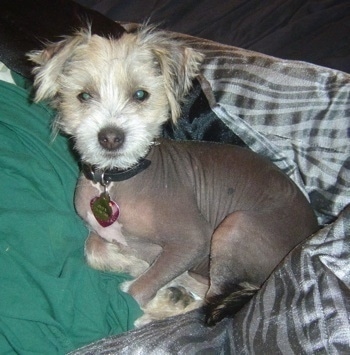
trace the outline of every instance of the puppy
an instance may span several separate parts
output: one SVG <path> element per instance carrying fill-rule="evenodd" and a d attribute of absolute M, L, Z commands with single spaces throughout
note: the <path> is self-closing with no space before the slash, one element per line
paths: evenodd
<path fill-rule="evenodd" d="M 271 163 L 247 149 L 215 143 L 180 142 L 158 139 L 163 124 L 169 119 L 176 123 L 180 115 L 181 104 L 199 71 L 202 55 L 165 33 L 145 27 L 134 33 L 126 33 L 117 39 L 99 37 L 84 29 L 58 43 L 49 45 L 43 50 L 30 53 L 29 57 L 36 65 L 34 71 L 37 102 L 47 98 L 58 112 L 55 127 L 74 138 L 75 148 L 80 155 L 83 169 L 76 188 L 75 203 L 77 212 L 91 227 L 85 250 L 87 261 L 93 268 L 130 273 L 135 280 L 122 284 L 122 289 L 133 296 L 145 312 L 136 325 L 187 311 L 206 304 L 207 324 L 214 324 L 228 313 L 233 314 L 254 295 L 275 267 L 293 247 L 318 229 L 313 212 L 306 199 L 294 183 Z"/>

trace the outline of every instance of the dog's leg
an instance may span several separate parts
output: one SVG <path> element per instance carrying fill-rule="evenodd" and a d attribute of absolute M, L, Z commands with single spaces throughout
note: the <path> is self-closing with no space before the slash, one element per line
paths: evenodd
<path fill-rule="evenodd" d="M 187 243 L 183 240 L 178 243 L 168 243 L 165 247 L 162 252 L 150 267 L 141 275 L 135 280 L 127 283 L 122 287 L 123 291 L 127 292 L 130 294 L 137 300 L 141 307 L 143 307 L 156 295 L 157 291 L 166 285 L 175 278 L 190 269 L 200 261 L 205 253 L 208 253 L 208 243 L 199 233 L 199 236 L 197 235 L 195 240 L 188 238 Z"/>
<path fill-rule="evenodd" d="M 91 232 L 85 244 L 85 256 L 88 264 L 92 267 L 99 270 L 117 272 L 122 272 L 130 274 L 132 276 L 137 277 L 148 268 L 149 264 L 145 261 L 139 259 L 132 255 L 126 253 L 123 247 L 117 244 L 109 242 L 102 238 L 94 232 Z"/>
<path fill-rule="evenodd" d="M 230 215 L 219 225 L 214 234 L 212 240 L 210 275 L 211 284 L 206 297 L 207 324 L 212 325 L 228 316 L 232 316 L 244 306 L 255 294 L 274 268 L 296 243 L 295 238 L 288 239 L 288 227 L 276 217 L 277 211 L 266 213 L 246 211 L 247 212 L 236 212 Z"/>
<path fill-rule="evenodd" d="M 139 327 L 155 320 L 158 320 L 177 315 L 182 314 L 203 306 L 203 301 L 208 288 L 208 283 L 203 283 L 194 279 L 187 271 L 185 273 L 176 278 L 157 292 L 156 296 L 142 308 L 144 315 L 139 318 L 135 321 L 135 326 Z"/>
<path fill-rule="evenodd" d="M 173 280 L 157 292 L 156 296 L 142 308 L 144 315 L 135 321 L 135 326 L 139 327 L 153 321 L 184 313 L 199 307 L 203 304 L 203 300 L 209 285 L 197 281 L 186 272 Z M 148 263 L 133 256 L 125 253 L 125 247 L 105 240 L 95 233 L 91 232 L 85 244 L 85 252 L 87 263 L 92 267 L 99 270 L 128 273 L 135 277 L 139 276 L 149 267 Z M 127 281 L 123 284 L 124 288 L 134 282 Z"/>

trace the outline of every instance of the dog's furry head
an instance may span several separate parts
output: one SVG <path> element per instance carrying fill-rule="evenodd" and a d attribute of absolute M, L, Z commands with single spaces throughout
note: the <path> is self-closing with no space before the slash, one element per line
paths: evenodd
<path fill-rule="evenodd" d="M 91 34 L 90 29 L 82 29 L 74 35 L 66 37 L 60 42 L 47 45 L 44 50 L 31 52 L 28 56 L 36 65 L 33 71 L 35 77 L 36 101 L 47 99 L 59 111 L 55 127 L 74 137 L 77 149 L 81 156 L 82 160 L 102 168 L 128 168 L 133 165 L 146 154 L 155 137 L 159 134 L 162 124 L 170 118 L 175 122 L 180 114 L 181 103 L 191 86 L 192 79 L 198 74 L 202 55 L 175 39 L 165 31 L 158 31 L 148 27 L 144 27 L 133 33 L 125 33 L 119 39 L 106 38 Z"/>

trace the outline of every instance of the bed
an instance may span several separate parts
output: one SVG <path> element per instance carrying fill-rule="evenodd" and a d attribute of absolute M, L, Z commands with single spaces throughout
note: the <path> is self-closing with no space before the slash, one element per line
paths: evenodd
<path fill-rule="evenodd" d="M 156 1 L 80 0 L 76 2 L 65 0 L 3 0 L 0 5 L 0 129 L 1 133 L 0 180 L 1 201 L 0 214 L 0 353 L 7 354 L 232 354 L 276 353 L 321 354 L 350 353 L 350 45 L 350 3 L 346 0 L 279 0 L 267 2 L 256 0 L 214 2 L 207 0 L 192 2 L 170 0 Z M 92 20 L 94 32 L 104 35 L 121 29 L 119 23 L 156 23 L 161 28 L 175 32 L 182 39 L 205 54 L 200 76 L 194 83 L 177 128 L 165 125 L 163 135 L 174 139 L 215 141 L 246 146 L 270 159 L 290 176 L 308 196 L 318 218 L 321 230 L 292 251 L 275 270 L 252 301 L 233 318 L 224 320 L 213 327 L 205 327 L 201 310 L 134 329 L 133 322 L 141 313 L 136 303 L 117 287 L 130 276 L 100 272 L 90 269 L 84 262 L 84 243 L 88 230 L 75 213 L 73 204 L 74 186 L 80 170 L 67 136 L 52 138 L 50 125 L 55 113 L 45 105 L 32 103 L 31 68 L 25 57 L 26 51 L 39 48 L 44 40 L 53 40 L 70 33 L 87 19 Z"/>

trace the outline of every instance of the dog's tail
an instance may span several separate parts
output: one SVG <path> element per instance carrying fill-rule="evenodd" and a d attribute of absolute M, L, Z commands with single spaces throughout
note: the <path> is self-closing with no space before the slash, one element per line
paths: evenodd
<path fill-rule="evenodd" d="M 258 292 L 260 288 L 247 282 L 236 285 L 229 286 L 229 290 L 220 295 L 213 296 L 206 299 L 206 303 L 204 308 L 206 316 L 205 321 L 207 325 L 212 326 L 214 325 L 224 318 L 229 317 L 233 317 L 238 311 L 242 309 L 245 304 Z"/>

